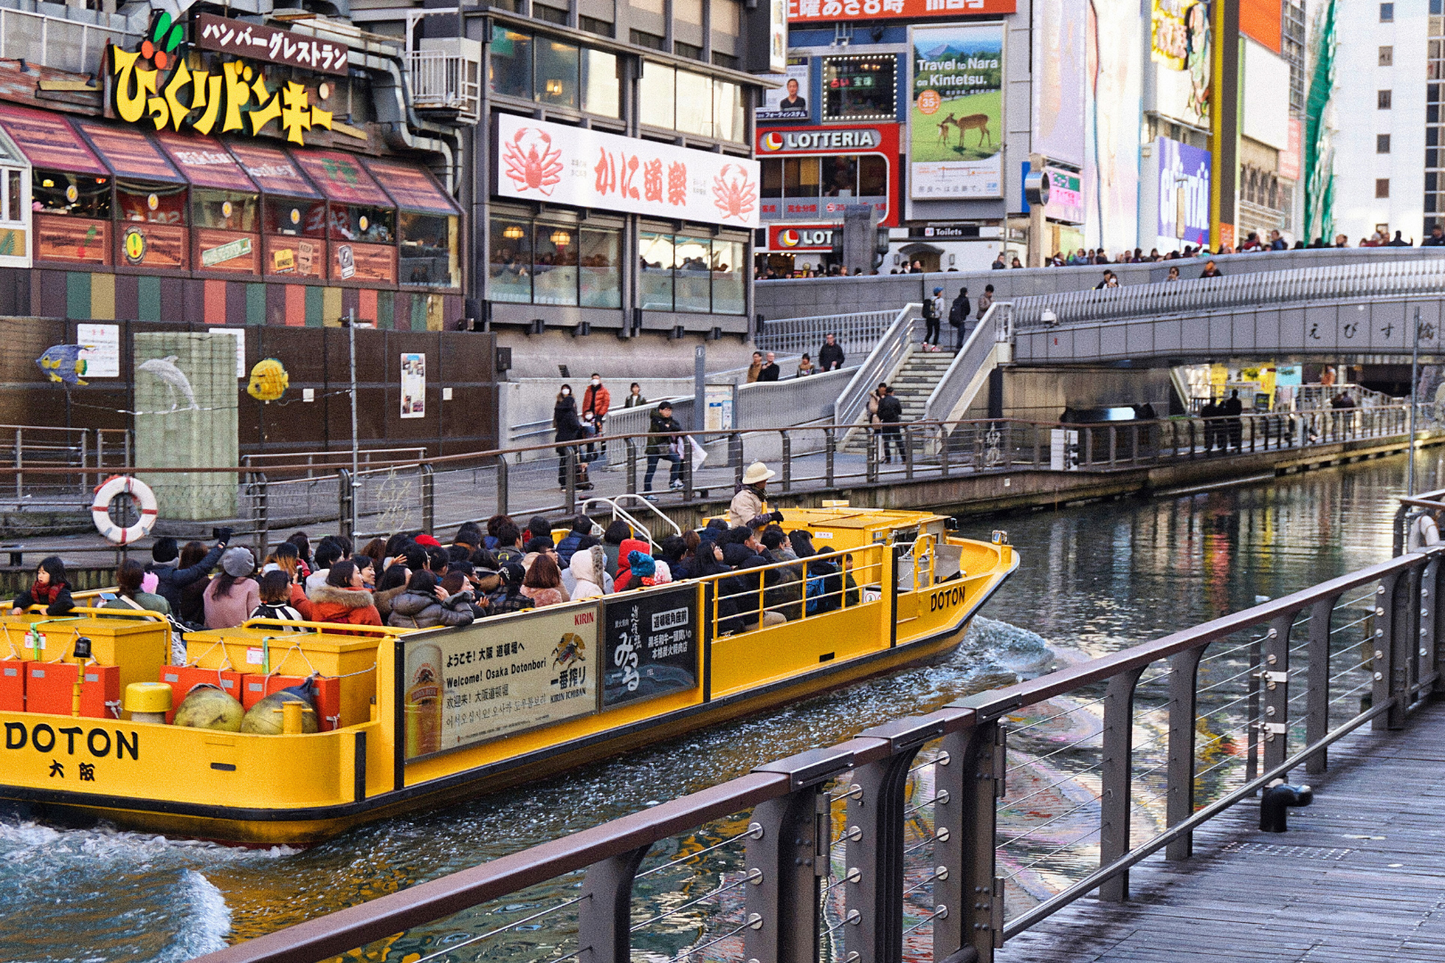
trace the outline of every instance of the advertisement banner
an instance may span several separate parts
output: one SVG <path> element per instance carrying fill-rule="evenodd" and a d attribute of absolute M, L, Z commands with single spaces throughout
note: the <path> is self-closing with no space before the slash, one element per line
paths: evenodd
<path fill-rule="evenodd" d="M 754 228 L 758 227 L 759 162 L 506 114 L 498 115 L 497 192 L 506 197 L 714 224 Z"/>
<path fill-rule="evenodd" d="M 852 20 L 915 19 L 967 16 L 1009 14 L 1017 12 L 1016 0 L 787 0 L 788 21 L 795 24 L 804 23 L 832 22 L 843 19 Z"/>
<path fill-rule="evenodd" d="M 1087 5 L 1083 3 L 1044 3 L 1034 5 L 1033 62 L 1040 75 L 1031 86 L 1034 123 L 1033 150 L 1050 160 L 1082 167 L 1085 161 L 1085 93 L 1088 88 L 1086 77 L 1085 40 L 1087 25 Z"/>
<path fill-rule="evenodd" d="M 1162 238 L 1176 238 L 1190 245 L 1210 245 L 1210 213 L 1211 155 L 1207 150 L 1193 147 L 1160 136 L 1155 143 L 1155 155 L 1158 160 L 1158 235 Z"/>
<path fill-rule="evenodd" d="M 832 251 L 834 231 L 841 229 L 836 225 L 817 224 L 819 225 L 771 225 L 768 229 L 768 250 L 775 252 L 784 252 Z"/>
<path fill-rule="evenodd" d="M 767 78 L 782 84 L 778 88 L 764 91 L 762 102 L 757 109 L 756 116 L 759 121 L 807 121 L 810 116 L 807 98 L 810 88 L 810 67 L 808 61 L 787 65 L 784 73 Z"/>
<path fill-rule="evenodd" d="M 1002 197 L 1003 83 L 1003 24 L 961 24 L 910 28 L 911 50 L 909 128 L 910 195 L 915 199 Z"/>
<path fill-rule="evenodd" d="M 1151 107 L 1160 113 L 1196 126 L 1207 127 L 1210 121 L 1209 98 L 1212 73 L 1212 38 L 1210 22 L 1210 5 L 1208 0 L 1153 0 L 1151 20 L 1151 60 L 1157 65 L 1155 102 Z"/>
<path fill-rule="evenodd" d="M 426 357 L 424 353 L 402 353 L 400 364 L 401 380 L 400 399 L 400 419 L 419 419 L 425 417 L 426 397 Z"/>
<path fill-rule="evenodd" d="M 540 610 L 513 618 L 479 621 L 467 627 L 405 641 L 402 707 L 405 757 L 409 760 L 594 713 L 598 707 L 596 657 L 597 605 Z"/>
<path fill-rule="evenodd" d="M 602 703 L 604 708 L 697 687 L 701 630 L 699 624 L 696 586 L 683 584 L 674 587 L 607 597 L 602 607 L 604 646 Z"/>
<path fill-rule="evenodd" d="M 850 168 L 858 175 L 858 194 L 849 196 L 833 190 L 823 196 L 770 197 L 759 200 L 762 220 L 843 221 L 847 205 L 869 203 L 878 211 L 881 226 L 896 226 L 898 219 L 896 160 L 899 154 L 900 124 L 881 124 L 864 126 L 842 126 L 807 128 L 759 128 L 756 133 L 756 148 L 759 159 L 788 155 L 824 157 L 819 177 L 825 185 L 837 185 L 839 173 L 846 183 Z M 873 155 L 881 161 L 881 168 L 874 162 L 871 169 L 880 176 L 866 176 L 867 168 L 860 164 L 859 155 Z"/>

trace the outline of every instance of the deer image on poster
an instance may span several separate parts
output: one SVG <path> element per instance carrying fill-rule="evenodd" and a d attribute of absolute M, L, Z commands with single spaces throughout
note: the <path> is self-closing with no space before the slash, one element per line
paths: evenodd
<path fill-rule="evenodd" d="M 999 23 L 916 26 L 910 29 L 911 62 L 910 75 L 909 153 L 911 196 L 916 200 L 1002 196 L 1003 76 L 1003 28 Z"/>

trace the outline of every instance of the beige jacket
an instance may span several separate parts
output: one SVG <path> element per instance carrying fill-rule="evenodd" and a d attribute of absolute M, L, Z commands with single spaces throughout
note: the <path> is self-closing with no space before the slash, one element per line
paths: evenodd
<path fill-rule="evenodd" d="M 730 504 L 727 516 L 729 527 L 742 527 L 747 525 L 750 521 L 768 510 L 762 497 L 750 487 L 745 487 L 734 496 Z"/>

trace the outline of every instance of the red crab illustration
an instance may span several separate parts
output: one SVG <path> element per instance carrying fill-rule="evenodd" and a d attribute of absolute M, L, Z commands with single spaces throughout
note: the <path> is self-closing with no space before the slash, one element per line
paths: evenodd
<path fill-rule="evenodd" d="M 740 165 L 726 164 L 714 179 L 713 186 L 714 205 L 722 214 L 724 218 L 735 218 L 740 221 L 748 221 L 753 211 L 757 197 L 756 185 L 749 180 L 747 170 Z"/>
<path fill-rule="evenodd" d="M 553 147 L 551 138 L 548 134 L 528 128 L 522 128 L 504 145 L 503 154 L 505 173 L 514 183 L 519 192 L 535 190 L 549 197 L 560 180 L 563 168 L 560 149 Z"/>

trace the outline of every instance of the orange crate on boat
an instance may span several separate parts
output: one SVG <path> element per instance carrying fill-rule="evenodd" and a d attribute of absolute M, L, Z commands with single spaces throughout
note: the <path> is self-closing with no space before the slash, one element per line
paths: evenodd
<path fill-rule="evenodd" d="M 220 688 L 231 696 L 240 700 L 242 695 L 241 674 L 236 672 L 192 666 L 182 666 L 166 665 L 161 668 L 159 681 L 169 684 L 173 691 L 171 711 L 167 713 L 167 723 L 173 722 L 175 711 L 186 696 L 195 686 L 205 684 Z"/>
<path fill-rule="evenodd" d="M 25 663 L 19 660 L 0 660 L 0 711 L 20 712 L 25 710 Z"/>
<path fill-rule="evenodd" d="M 84 672 L 81 687 L 80 716 L 91 718 L 119 718 L 120 692 L 120 668 L 116 666 L 78 665 L 71 663 L 32 662 L 26 663 L 25 694 L 27 711 L 68 716 L 72 715 L 74 704 L 74 689 L 78 673 Z"/>
<path fill-rule="evenodd" d="M 301 685 L 307 680 L 303 677 L 272 675 L 246 674 L 242 678 L 242 704 L 248 710 L 263 698 L 287 688 Z M 318 677 L 316 689 L 318 720 L 320 731 L 329 731 L 339 726 L 341 699 L 341 679 Z"/>

